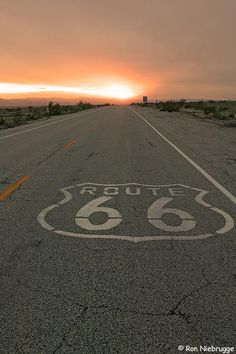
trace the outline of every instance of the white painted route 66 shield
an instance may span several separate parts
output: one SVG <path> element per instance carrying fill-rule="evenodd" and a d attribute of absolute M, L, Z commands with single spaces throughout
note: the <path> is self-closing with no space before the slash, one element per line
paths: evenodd
<path fill-rule="evenodd" d="M 116 239 L 137 242 L 168 239 L 185 240 L 204 239 L 212 236 L 225 234 L 234 227 L 234 222 L 231 216 L 222 210 L 209 204 L 206 200 L 207 191 L 181 184 L 161 185 L 148 185 L 135 183 L 119 184 L 101 184 L 88 182 L 60 189 L 65 198 L 55 204 L 49 206 L 38 215 L 38 220 L 42 227 L 55 234 L 66 236 L 93 239 Z"/>

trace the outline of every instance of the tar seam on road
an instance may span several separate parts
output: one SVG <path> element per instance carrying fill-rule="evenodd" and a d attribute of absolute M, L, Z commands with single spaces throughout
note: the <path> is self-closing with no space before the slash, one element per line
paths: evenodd
<path fill-rule="evenodd" d="M 64 149 L 68 149 L 69 148 L 76 143 L 76 140 L 72 140 L 68 142 L 68 143 L 64 145 Z"/>
<path fill-rule="evenodd" d="M 224 187 L 212 177 L 202 168 L 189 157 L 181 150 L 174 144 L 168 139 L 159 131 L 148 122 L 145 118 L 132 108 L 129 108 L 137 115 L 147 124 L 164 140 L 171 146 L 186 160 L 196 169 L 209 181 L 219 190 L 229 199 L 235 204 L 236 204 L 236 197 L 232 194 Z"/>
<path fill-rule="evenodd" d="M 31 177 L 28 176 L 25 176 L 23 177 L 16 182 L 16 183 L 12 185 L 7 189 L 0 194 L 0 201 L 2 201 L 8 196 L 11 194 L 18 188 L 27 180 Z"/>
<path fill-rule="evenodd" d="M 65 121 L 78 118 L 77 116 L 69 117 L 62 119 L 58 120 L 54 122 L 49 123 L 42 125 L 41 126 L 28 129 L 27 129 L 23 131 L 11 134 L 6 136 L 0 137 L 0 141 L 1 140 L 15 136 L 31 131 L 39 129 L 52 125 Z M 96 112 L 101 110 L 103 109 L 96 109 L 98 110 L 93 110 L 85 113 L 89 113 Z"/>

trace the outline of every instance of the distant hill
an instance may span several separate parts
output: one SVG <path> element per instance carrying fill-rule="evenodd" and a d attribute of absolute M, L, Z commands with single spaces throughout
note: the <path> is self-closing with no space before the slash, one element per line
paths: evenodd
<path fill-rule="evenodd" d="M 61 104 L 75 104 L 79 102 L 81 100 L 85 101 L 89 101 L 90 103 L 97 104 L 106 103 L 104 99 L 104 98 L 100 100 L 101 99 L 88 98 L 83 97 L 75 98 L 66 98 L 52 97 L 50 98 L 22 98 L 6 99 L 0 98 L 0 107 L 15 107 L 40 106 L 47 105 L 50 101 L 57 102 Z M 108 103 L 112 103 L 114 102 L 110 102 Z"/>

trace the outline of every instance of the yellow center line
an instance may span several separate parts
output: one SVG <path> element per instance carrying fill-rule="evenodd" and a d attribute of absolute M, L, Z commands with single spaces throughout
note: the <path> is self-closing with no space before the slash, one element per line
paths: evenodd
<path fill-rule="evenodd" d="M 8 196 L 12 193 L 18 188 L 27 180 L 31 177 L 27 176 L 24 176 L 15 183 L 12 185 L 7 189 L 1 193 L 0 194 L 0 201 L 2 201 Z"/>
<path fill-rule="evenodd" d="M 66 149 L 70 147 L 77 142 L 75 141 L 77 140 L 73 140 L 69 141 L 66 145 L 65 143 L 64 147 Z"/>

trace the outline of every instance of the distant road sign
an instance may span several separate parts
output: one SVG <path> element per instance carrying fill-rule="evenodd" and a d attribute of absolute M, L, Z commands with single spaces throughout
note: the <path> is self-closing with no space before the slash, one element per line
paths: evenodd
<path fill-rule="evenodd" d="M 143 96 L 143 103 L 147 103 L 148 101 L 148 97 L 147 96 Z"/>

